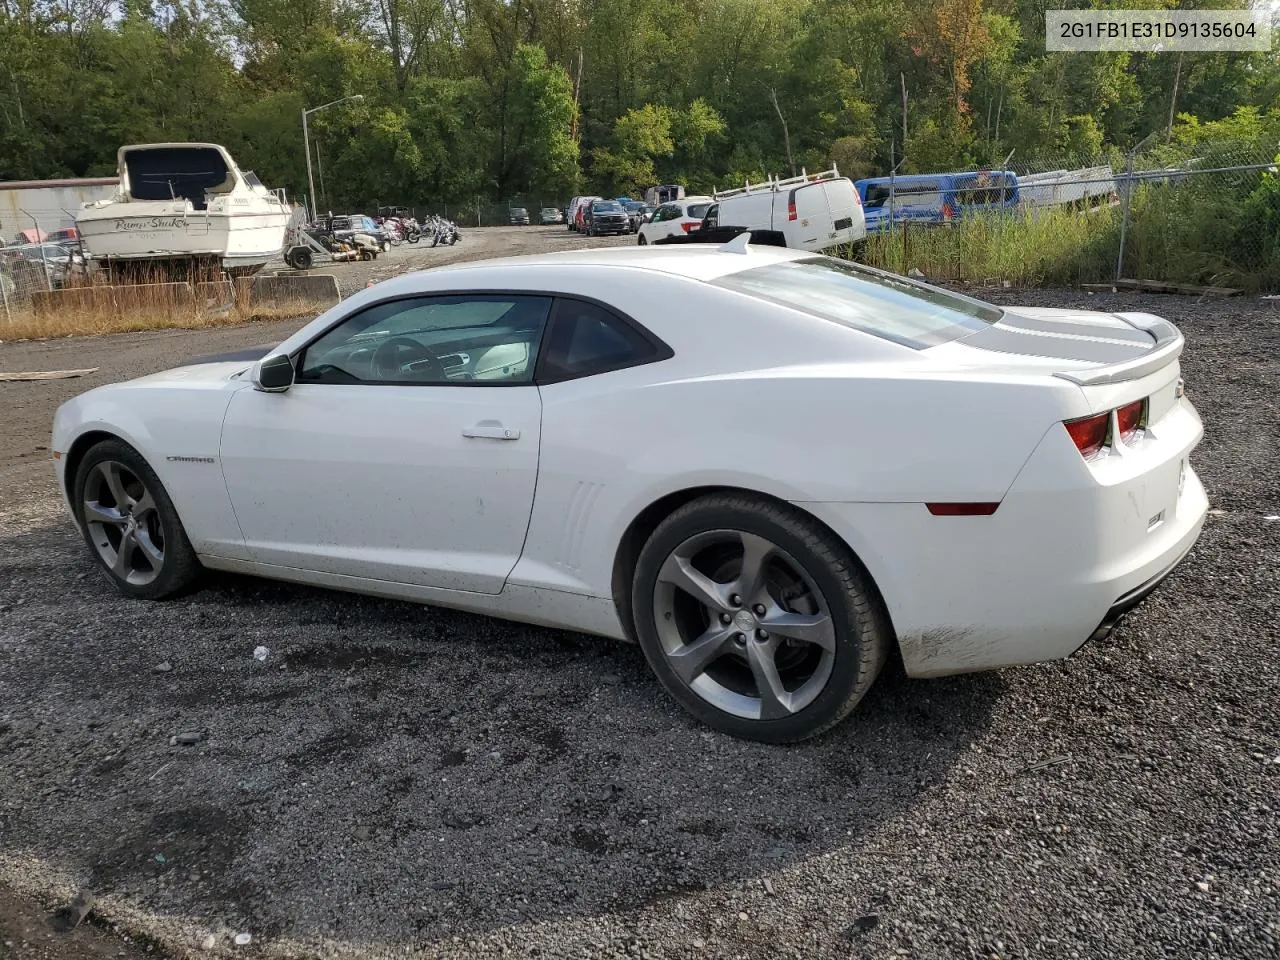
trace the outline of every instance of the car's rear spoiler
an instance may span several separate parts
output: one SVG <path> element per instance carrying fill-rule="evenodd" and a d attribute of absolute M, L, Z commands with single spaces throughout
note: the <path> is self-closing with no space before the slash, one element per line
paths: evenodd
<path fill-rule="evenodd" d="M 1156 341 L 1151 351 L 1139 357 L 1119 363 L 1077 371 L 1058 372 L 1054 375 L 1082 386 L 1091 386 L 1109 384 L 1139 379 L 1172 363 L 1181 355 L 1184 347 L 1184 337 L 1173 324 L 1156 315 L 1145 313 L 1117 313 L 1116 316 L 1138 329 L 1145 330 Z"/>

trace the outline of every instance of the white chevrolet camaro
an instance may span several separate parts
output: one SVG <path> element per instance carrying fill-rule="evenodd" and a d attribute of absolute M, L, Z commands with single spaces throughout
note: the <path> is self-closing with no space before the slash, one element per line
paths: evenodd
<path fill-rule="evenodd" d="M 400 276 L 348 298 L 275 347 L 212 359 L 81 394 L 57 410 L 52 443 L 60 487 L 94 558 L 127 597 L 159 599 L 191 587 L 202 566 L 434 604 L 639 642 L 662 685 L 698 719 L 734 735 L 781 743 L 830 728 L 854 708 L 895 646 L 910 676 L 929 677 L 1066 657 L 1144 597 L 1196 543 L 1208 503 L 1188 458 L 1203 432 L 1178 373 L 1183 336 L 1153 315 L 1003 308 L 893 275 L 798 251 L 749 247 L 745 235 L 724 246 L 597 250 L 471 263 Z"/>

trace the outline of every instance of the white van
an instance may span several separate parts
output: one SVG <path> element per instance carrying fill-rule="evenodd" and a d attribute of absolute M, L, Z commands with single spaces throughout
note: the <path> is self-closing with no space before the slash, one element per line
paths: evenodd
<path fill-rule="evenodd" d="M 861 241 L 866 237 L 865 219 L 859 196 L 852 181 L 839 175 L 834 166 L 830 171 L 780 180 L 773 180 L 715 193 L 714 225 L 745 227 L 751 230 L 772 230 L 783 233 L 788 247 L 816 251 Z"/>

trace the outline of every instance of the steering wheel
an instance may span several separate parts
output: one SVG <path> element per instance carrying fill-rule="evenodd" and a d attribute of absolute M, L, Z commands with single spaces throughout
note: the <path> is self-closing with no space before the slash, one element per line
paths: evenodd
<path fill-rule="evenodd" d="M 444 382 L 447 378 L 442 364 L 425 346 L 415 339 L 405 336 L 391 336 L 378 346 L 371 357 L 370 365 L 375 378 L 381 380 L 395 380 L 403 378 L 408 364 L 415 364 L 414 374 L 429 382 Z"/>

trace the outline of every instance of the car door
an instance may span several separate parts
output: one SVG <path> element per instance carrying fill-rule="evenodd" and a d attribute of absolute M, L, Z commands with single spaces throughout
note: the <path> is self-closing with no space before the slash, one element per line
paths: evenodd
<path fill-rule="evenodd" d="M 649 244 L 665 235 L 663 223 L 667 216 L 668 208 L 664 205 L 659 205 L 649 221 L 642 225 L 640 233 Z"/>
<path fill-rule="evenodd" d="M 830 242 L 831 215 L 821 183 L 812 183 L 791 190 L 790 205 L 796 215 L 792 220 L 789 213 L 787 246 L 814 251 L 821 249 Z"/>
<path fill-rule="evenodd" d="M 553 299 L 521 294 L 425 295 L 389 300 L 358 310 L 315 339 L 294 358 L 295 382 L 283 393 L 242 390 L 233 397 L 224 424 L 220 455 L 229 494 L 252 561 L 322 572 L 488 594 L 500 592 L 520 553 L 528 525 L 538 468 L 542 402 L 532 376 Z"/>

